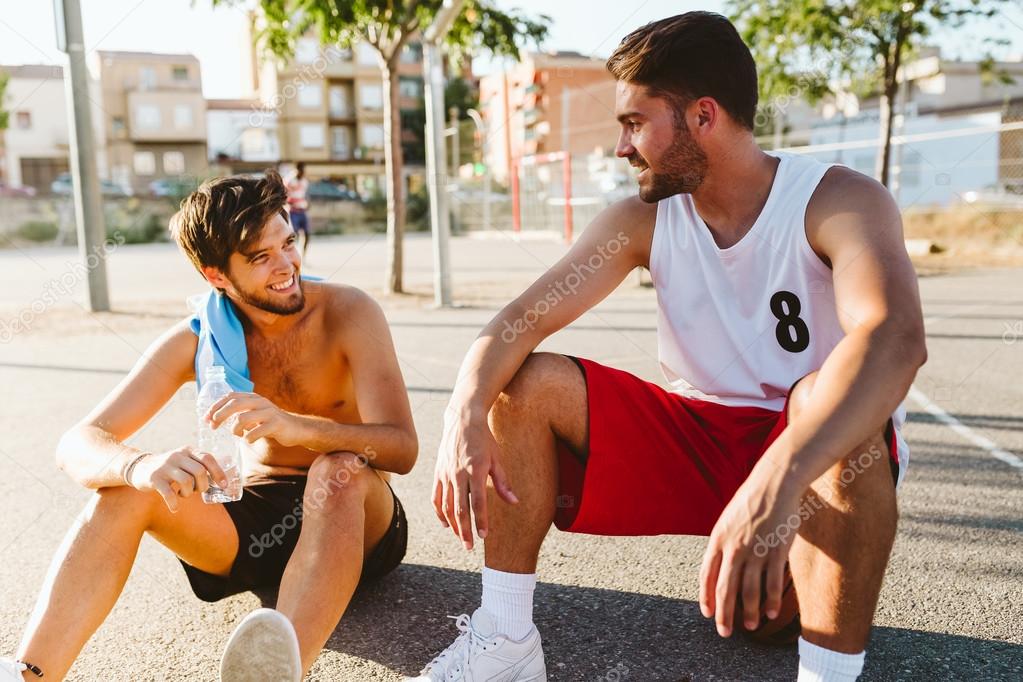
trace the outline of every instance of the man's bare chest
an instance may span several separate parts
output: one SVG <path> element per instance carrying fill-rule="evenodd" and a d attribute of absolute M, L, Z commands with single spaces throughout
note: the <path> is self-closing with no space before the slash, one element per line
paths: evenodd
<path fill-rule="evenodd" d="M 342 349 L 324 339 L 294 338 L 281 341 L 251 343 L 248 348 L 249 369 L 255 392 L 269 399 L 281 408 L 294 413 L 326 417 L 342 422 L 357 423 L 359 419 L 350 367 Z"/>

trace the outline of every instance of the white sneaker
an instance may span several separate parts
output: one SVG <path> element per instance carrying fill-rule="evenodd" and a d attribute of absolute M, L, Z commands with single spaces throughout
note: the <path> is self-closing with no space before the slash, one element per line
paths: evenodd
<path fill-rule="evenodd" d="M 244 618 L 231 635 L 223 653 L 220 669 L 220 682 L 300 682 L 302 677 L 302 666 L 298 640 L 293 626 L 286 616 L 273 609 L 262 608 L 254 611 Z"/>
<path fill-rule="evenodd" d="M 21 673 L 26 670 L 28 666 L 13 659 L 5 658 L 0 658 L 0 682 L 25 682 L 25 678 Z"/>
<path fill-rule="evenodd" d="M 407 678 L 405 682 L 546 682 L 547 678 L 540 636 L 535 626 L 523 640 L 517 642 L 495 632 L 492 620 L 488 613 L 479 607 L 471 617 L 463 614 L 455 618 L 460 634 L 450 646 L 442 652 L 422 670 L 418 677 Z"/>

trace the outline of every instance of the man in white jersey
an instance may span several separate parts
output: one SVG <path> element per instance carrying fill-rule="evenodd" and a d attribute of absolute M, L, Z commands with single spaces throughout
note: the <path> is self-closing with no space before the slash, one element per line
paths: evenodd
<path fill-rule="evenodd" d="M 475 534 L 485 541 L 482 606 L 457 621 L 462 634 L 420 673 L 423 680 L 545 680 L 546 675 L 539 635 L 531 619 L 538 552 L 552 522 L 563 530 L 607 535 L 698 534 L 710 536 L 700 573 L 700 608 L 725 638 L 737 629 L 774 641 L 799 638 L 800 682 L 852 680 L 858 677 L 897 523 L 896 484 L 904 473 L 908 451 L 900 435 L 901 403 L 927 353 L 915 273 L 905 251 L 898 208 L 884 187 L 857 172 L 799 156 L 763 153 L 753 138 L 758 81 L 752 57 L 729 21 L 714 13 L 692 12 L 646 25 L 626 37 L 607 63 L 617 81 L 616 114 L 622 128 L 615 152 L 638 168 L 639 195 L 603 210 L 564 258 L 498 314 L 470 347 L 448 408 L 435 474 L 434 505 L 439 518 L 471 549 Z M 637 266 L 649 267 L 657 293 L 659 358 L 671 391 L 588 360 L 532 352 L 542 341 L 600 302 Z"/>

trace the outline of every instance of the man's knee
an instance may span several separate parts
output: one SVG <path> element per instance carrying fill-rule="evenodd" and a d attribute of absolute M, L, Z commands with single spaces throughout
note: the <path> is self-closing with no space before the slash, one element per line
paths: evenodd
<path fill-rule="evenodd" d="M 542 352 L 534 352 L 528 356 L 511 381 L 494 404 L 492 412 L 497 416 L 508 414 L 516 414 L 520 416 L 525 412 L 546 411 L 544 406 L 552 401 L 556 401 L 576 382 L 585 389 L 585 384 L 578 368 L 573 361 L 561 354 Z"/>
<path fill-rule="evenodd" d="M 818 374 L 816 370 L 802 377 L 793 387 L 788 396 L 787 408 L 788 412 L 787 416 L 789 421 L 793 420 L 800 413 L 810 404 L 811 396 Z"/>
<path fill-rule="evenodd" d="M 840 514 L 857 513 L 877 513 L 883 516 L 898 516 L 894 501 L 894 485 L 891 478 L 888 447 L 885 436 L 885 430 L 882 426 L 851 452 L 841 458 L 813 483 L 804 502 L 805 507 L 819 508 L 825 506 Z M 792 421 L 810 404 L 818 375 L 816 371 L 807 375 L 796 384 L 790 393 L 788 403 L 788 422 Z"/>
<path fill-rule="evenodd" d="M 339 451 L 320 455 L 309 468 L 304 498 L 304 508 L 306 514 L 354 503 L 360 503 L 364 500 L 375 473 L 370 467 L 367 459 L 352 452 Z"/>
<path fill-rule="evenodd" d="M 156 505 L 162 503 L 161 499 L 157 493 L 149 491 L 141 491 L 129 486 L 114 486 L 97 489 L 91 497 L 88 506 L 91 513 L 102 512 L 108 512 L 120 515 L 136 517 L 147 522 L 152 518 Z"/>

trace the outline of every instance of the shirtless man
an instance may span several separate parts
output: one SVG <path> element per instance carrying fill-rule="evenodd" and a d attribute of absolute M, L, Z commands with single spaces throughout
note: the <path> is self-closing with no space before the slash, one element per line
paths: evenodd
<path fill-rule="evenodd" d="M 270 170 L 264 179 L 232 177 L 210 181 L 186 199 L 172 222 L 172 233 L 185 254 L 219 295 L 227 298 L 240 318 L 253 392 L 233 392 L 210 410 L 212 423 L 232 428 L 242 444 L 246 482 L 241 500 L 225 504 L 205 504 L 200 493 L 225 475 L 215 460 L 182 437 L 182 445 L 163 452 L 145 452 L 123 442 L 150 420 L 184 383 L 195 380 L 198 339 L 192 319 L 178 323 L 157 339 L 118 386 L 59 442 L 58 467 L 95 493 L 58 552 L 14 660 L 0 660 L 0 680 L 63 680 L 80 650 L 112 609 L 130 573 L 142 535 L 148 533 L 179 557 L 196 596 L 209 602 L 256 587 L 280 587 L 276 610 L 262 609 L 246 618 L 231 637 L 220 668 L 223 681 L 299 680 L 314 662 L 361 581 L 376 579 L 396 567 L 404 556 L 407 530 L 401 506 L 388 485 L 389 472 L 407 474 L 417 459 L 417 440 L 408 399 L 384 314 L 367 294 L 348 286 L 300 281 L 301 261 L 285 208 L 286 190 L 280 176 Z"/>
<path fill-rule="evenodd" d="M 757 101 L 757 68 L 733 26 L 720 15 L 694 11 L 650 24 L 625 37 L 607 65 L 617 82 L 616 115 L 622 127 L 615 152 L 638 169 L 639 196 L 615 204 L 598 216 L 564 258 L 496 316 L 470 347 L 448 408 L 435 474 L 434 505 L 439 518 L 470 549 L 476 534 L 485 544 L 482 605 L 472 616 L 460 616 L 458 639 L 423 670 L 420 680 L 546 680 L 543 652 L 531 615 L 537 556 L 552 523 L 566 531 L 611 535 L 685 534 L 710 536 L 699 578 L 699 606 L 724 638 L 738 629 L 799 639 L 800 682 L 854 680 L 859 673 L 896 527 L 896 483 L 904 475 L 908 451 L 900 435 L 902 401 L 927 354 L 915 274 L 904 247 L 899 210 L 884 187 L 859 173 L 796 155 L 763 153 L 752 135 Z M 659 359 L 671 391 L 592 361 L 533 351 L 542 341 L 599 303 L 638 266 L 649 267 L 657 294 Z M 795 590 L 784 589 L 790 571 Z"/>

